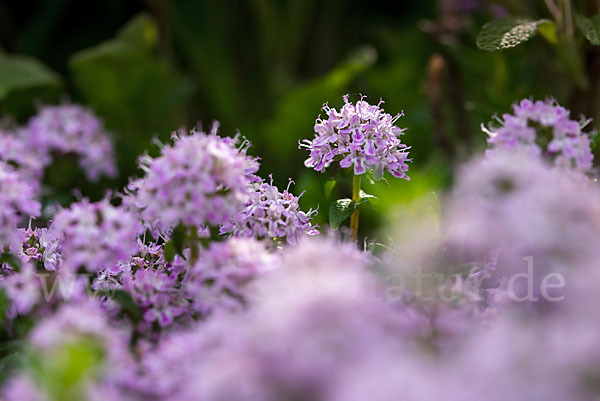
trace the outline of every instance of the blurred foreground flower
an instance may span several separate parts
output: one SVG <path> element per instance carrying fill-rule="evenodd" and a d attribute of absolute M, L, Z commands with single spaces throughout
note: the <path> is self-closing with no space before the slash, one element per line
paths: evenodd
<path fill-rule="evenodd" d="M 51 162 L 51 155 L 62 155 L 75 154 L 79 159 L 79 163 L 88 180 L 97 181 L 102 174 L 111 178 L 116 176 L 117 172 L 115 164 L 113 147 L 108 133 L 104 130 L 101 120 L 88 109 L 76 104 L 64 104 L 57 106 L 45 106 L 41 108 L 37 115 L 30 120 L 25 128 L 20 131 L 18 135 L 23 135 L 28 148 L 43 159 L 47 165 Z"/>

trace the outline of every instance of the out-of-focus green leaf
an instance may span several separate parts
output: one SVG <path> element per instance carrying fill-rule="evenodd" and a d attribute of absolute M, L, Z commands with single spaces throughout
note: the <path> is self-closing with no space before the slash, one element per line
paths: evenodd
<path fill-rule="evenodd" d="M 514 47 L 528 40 L 537 34 L 539 25 L 548 22 L 548 20 L 539 20 L 535 21 L 525 17 L 510 16 L 489 22 L 483 26 L 477 38 L 477 46 L 481 49 L 489 51 L 495 51 Z"/>
<path fill-rule="evenodd" d="M 165 135 L 180 126 L 185 120 L 181 106 L 189 98 L 192 88 L 191 83 L 178 74 L 167 58 L 160 56 L 157 46 L 157 27 L 155 22 L 148 14 L 141 14 L 128 23 L 114 39 L 75 54 L 70 60 L 70 64 L 76 86 L 84 98 L 105 121 L 108 128 L 117 134 L 116 140 L 120 167 L 124 176 L 130 175 L 135 167 L 135 155 L 147 148 L 152 137 L 157 134 Z"/>
<path fill-rule="evenodd" d="M 10 376 L 11 371 L 22 366 L 25 360 L 23 353 L 19 351 L 15 351 L 3 357 L 0 357 L 0 385 L 4 379 Z"/>
<path fill-rule="evenodd" d="M 123 290 L 118 289 L 112 294 L 111 298 L 121 305 L 122 311 L 136 322 L 142 320 L 142 314 L 139 308 L 129 293 Z"/>
<path fill-rule="evenodd" d="M 175 227 L 171 233 L 171 236 L 165 245 L 164 250 L 165 254 L 165 258 L 168 262 L 172 262 L 176 255 L 183 255 L 183 248 L 192 241 L 191 235 L 188 237 L 188 228 L 183 224 L 179 223 Z M 193 234 L 194 232 L 192 229 L 191 231 Z"/>
<path fill-rule="evenodd" d="M 172 262 L 177 254 L 177 251 L 173 242 L 172 241 L 168 241 L 164 246 L 163 250 L 164 252 L 164 257 L 166 261 L 171 262 Z"/>
<path fill-rule="evenodd" d="M 4 253 L 0 254 L 0 264 L 5 263 L 9 265 L 14 269 L 17 271 L 20 271 L 22 263 L 18 257 L 10 253 Z"/>
<path fill-rule="evenodd" d="M 343 199 L 339 199 L 331 204 L 329 210 L 329 219 L 330 225 L 333 230 L 337 230 L 344 221 L 351 216 L 356 209 L 357 205 L 352 199 L 345 198 Z"/>
<path fill-rule="evenodd" d="M 331 196 L 332 192 L 335 187 L 337 183 L 337 180 L 334 178 L 326 181 L 325 186 L 324 184 L 325 197 L 328 198 Z"/>
<path fill-rule="evenodd" d="M 5 113 L 11 114 L 18 119 L 23 119 L 28 116 L 34 111 L 35 101 L 52 101 L 57 99 L 62 87 L 62 80 L 60 76 L 38 61 L 30 57 L 18 55 L 8 55 L 0 52 L 0 110 Z"/>
<path fill-rule="evenodd" d="M 13 91 L 44 87 L 59 87 L 62 82 L 60 77 L 54 72 L 36 60 L 32 58 L 24 56 L 0 54 L 0 100 L 5 98 Z"/>
<path fill-rule="evenodd" d="M 547 21 L 538 25 L 538 31 L 542 37 L 544 37 L 549 43 L 553 44 L 557 44 L 558 40 L 557 33 L 557 27 L 555 23 L 551 21 Z"/>
<path fill-rule="evenodd" d="M 170 237 L 170 242 L 172 242 L 177 253 L 182 256 L 184 247 L 186 244 L 187 230 L 186 226 L 180 223 L 173 230 Z"/>
<path fill-rule="evenodd" d="M 77 401 L 85 399 L 85 382 L 99 372 L 105 359 L 106 349 L 95 337 L 82 337 L 64 344 L 59 347 L 39 352 L 31 351 L 28 360 L 28 366 L 35 382 L 43 392 L 47 394 L 50 400 L 59 401 Z"/>
<path fill-rule="evenodd" d="M 590 43 L 597 46 L 600 45 L 600 14 L 595 15 L 590 18 L 584 16 L 580 14 L 576 13 L 575 16 L 575 20 L 578 27 Z"/>
<path fill-rule="evenodd" d="M 3 324 L 6 317 L 9 305 L 9 301 L 6 295 L 4 290 L 0 287 L 0 326 L 1 328 Z"/>
<path fill-rule="evenodd" d="M 441 208 L 435 192 L 442 190 L 448 185 L 449 177 L 450 172 L 445 170 L 443 165 L 431 165 L 426 168 L 416 169 L 410 170 L 411 181 L 393 178 L 389 180 L 389 185 L 377 181 L 374 185 L 365 183 L 363 186 L 368 193 L 372 194 L 379 199 L 378 206 L 380 210 L 381 216 L 374 215 L 368 208 L 363 209 L 366 216 L 365 220 L 381 218 L 387 218 L 399 208 L 412 203 L 416 200 L 423 202 L 427 199 L 427 204 L 431 206 L 433 214 L 441 215 Z"/>
<path fill-rule="evenodd" d="M 181 50 L 181 54 L 193 72 L 200 88 L 200 95 L 204 100 L 211 118 L 223 120 L 235 120 L 238 125 L 243 117 L 243 99 L 249 95 L 243 91 L 235 60 L 239 56 L 232 45 L 236 40 L 232 23 L 237 17 L 233 11 L 237 9 L 239 5 L 234 8 L 231 1 L 217 2 L 190 0 L 169 1 L 169 18 L 174 40 Z M 246 44 L 252 44 L 249 40 Z M 253 77 L 253 81 L 259 77 Z"/>
<path fill-rule="evenodd" d="M 599 131 L 595 131 L 591 133 L 590 141 L 591 143 L 591 149 L 595 149 L 598 144 L 598 140 L 600 136 L 600 132 Z"/>

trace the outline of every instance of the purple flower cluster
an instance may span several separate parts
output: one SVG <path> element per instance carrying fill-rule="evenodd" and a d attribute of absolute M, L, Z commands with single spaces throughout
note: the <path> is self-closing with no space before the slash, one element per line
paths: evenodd
<path fill-rule="evenodd" d="M 339 161 L 340 167 L 345 168 L 353 167 L 355 175 L 360 175 L 372 169 L 375 180 L 381 178 L 386 170 L 395 177 L 409 179 L 406 173 L 408 169 L 407 162 L 412 161 L 408 157 L 409 147 L 401 142 L 398 136 L 403 135 L 405 130 L 397 127 L 395 122 L 404 114 L 398 114 L 393 117 L 380 107 L 382 101 L 377 105 L 371 105 L 364 100 L 364 95 L 355 105 L 350 103 L 347 95 L 343 97 L 345 103 L 339 112 L 325 104 L 322 108 L 328 118 L 323 119 L 319 117 L 316 121 L 314 129 L 316 134 L 313 140 L 304 140 L 300 146 L 307 148 L 310 152 L 310 156 L 305 162 L 305 166 L 323 172 L 335 161 Z"/>
<path fill-rule="evenodd" d="M 25 262 L 39 263 L 47 271 L 57 271 L 62 264 L 62 256 L 60 252 L 60 242 L 56 239 L 51 238 L 51 235 L 46 228 L 29 228 L 24 231 L 24 237 L 23 248 L 21 258 Z"/>
<path fill-rule="evenodd" d="M 256 177 L 252 174 L 258 170 L 258 164 L 256 160 L 245 155 L 245 150 L 236 148 L 236 139 L 225 139 L 217 136 L 218 124 L 214 124 L 210 134 L 192 131 L 189 135 L 183 134 L 174 137 L 174 144 L 163 146 L 160 157 L 154 158 L 147 156 L 140 159 L 140 167 L 145 173 L 144 177 L 131 183 L 129 187 L 132 198 L 127 201 L 139 211 L 142 220 L 149 225 L 163 231 L 168 231 L 180 223 L 189 226 L 219 225 L 230 221 L 244 206 L 250 193 L 250 183 Z"/>
<path fill-rule="evenodd" d="M 191 265 L 178 256 L 172 263 L 165 260 L 162 246 L 154 244 L 146 245 L 140 241 L 138 253 L 127 263 L 119 264 L 118 268 L 101 272 L 94 282 L 94 289 L 98 291 L 108 291 L 123 290 L 130 294 L 141 313 L 142 320 L 136 324 L 136 331 L 152 339 L 166 330 L 190 326 L 194 321 L 205 320 L 215 313 L 238 312 L 246 307 L 246 287 L 248 283 L 266 272 L 277 267 L 276 258 L 269 254 L 264 244 L 253 239 L 233 238 L 225 241 L 212 243 L 209 248 L 203 250 L 198 261 Z M 109 298 L 104 304 L 109 312 L 120 312 L 122 307 Z"/>
<path fill-rule="evenodd" d="M 32 228 L 18 230 L 23 239 L 22 248 L 19 252 L 15 252 L 16 256 L 20 263 L 16 265 L 7 263 L 0 264 L 0 290 L 3 290 L 10 303 L 5 316 L 12 319 L 32 313 L 33 309 L 41 303 L 44 294 L 43 287 L 45 278 L 49 276 L 49 272 L 55 272 L 60 266 L 62 257 L 58 249 L 58 241 L 48 239 L 48 230 L 44 228 L 30 229 Z M 46 296 L 47 303 L 51 301 L 52 296 Z"/>
<path fill-rule="evenodd" d="M 89 180 L 96 181 L 103 175 L 110 177 L 116 176 L 116 171 L 113 148 L 109 135 L 104 129 L 100 120 L 90 110 L 75 104 L 65 104 L 58 106 L 45 106 L 40 109 L 39 113 L 30 120 L 27 125 L 19 134 L 24 136 L 24 141 L 27 147 L 39 155 L 45 163 L 49 164 L 52 155 L 62 156 L 71 154 L 77 156 L 81 167 Z"/>
<path fill-rule="evenodd" d="M 19 251 L 22 245 L 23 235 L 21 231 L 17 230 L 17 226 L 26 218 L 39 216 L 41 207 L 39 202 L 34 199 L 34 190 L 27 180 L 24 180 L 16 170 L 8 164 L 0 161 L 0 248 L 3 250 L 7 248 L 14 252 Z"/>
<path fill-rule="evenodd" d="M 277 239 L 285 240 L 290 244 L 296 244 L 301 236 L 318 234 L 317 228 L 311 224 L 310 219 L 318 212 L 311 210 L 305 212 L 300 209 L 299 198 L 303 195 L 295 196 L 289 191 L 289 185 L 282 193 L 274 184 L 271 176 L 270 184 L 265 181 L 253 183 L 251 187 L 255 190 L 250 194 L 245 210 L 228 223 L 221 226 L 221 233 L 231 233 L 235 236 Z"/>
<path fill-rule="evenodd" d="M 527 98 L 513 105 L 513 114 L 505 114 L 498 120 L 499 126 L 491 125 L 487 128 L 482 126 L 483 130 L 489 135 L 488 142 L 492 147 L 489 153 L 499 150 L 515 150 L 522 151 L 534 157 L 542 156 L 551 158 L 557 167 L 575 169 L 586 174 L 592 168 L 593 156 L 591 149 L 590 135 L 583 130 L 590 120 L 580 122 L 569 119 L 569 111 L 552 100 L 533 102 Z"/>
<path fill-rule="evenodd" d="M 234 139 L 217 137 L 215 127 L 211 133 L 182 134 L 156 158 L 142 158 L 145 176 L 132 183 L 121 205 L 83 200 L 55 213 L 50 228 L 18 228 L 27 216 L 40 213 L 23 163 L 6 153 L 0 165 L 0 204 L 14 216 L 6 227 L 5 254 L 0 265 L 0 306 L 8 305 L 0 314 L 0 367 L 11 345 L 25 342 L 24 363 L 1 378 L 0 399 L 8 401 L 100 400 L 133 401 L 268 401 L 291 400 L 338 401 L 394 401 L 398 399 L 468 401 L 594 400 L 600 396 L 600 350 L 597 345 L 600 271 L 600 190 L 597 183 L 527 152 L 515 152 L 498 145 L 485 157 L 478 157 L 458 170 L 453 188 L 445 197 L 422 200 L 390 217 L 389 243 L 365 243 L 364 251 L 331 235 L 317 236 L 311 218 L 315 212 L 301 212 L 297 197 L 253 176 L 259 166 Z M 317 124 L 329 133 L 310 148 L 321 171 L 334 160 L 359 169 L 377 168 L 365 159 L 355 163 L 351 144 L 366 153 L 382 132 L 397 138 L 393 118 L 362 100 L 339 111 L 326 109 L 331 118 Z M 546 128 L 565 133 L 565 142 L 573 146 L 562 109 L 549 103 L 522 103 L 517 107 L 528 110 L 526 124 L 537 136 Z M 392 159 L 375 160 L 399 175 L 406 174 Z M 553 160 L 560 165 L 569 152 L 566 144 Z M 398 143 L 395 149 L 406 157 L 406 148 Z M 499 130 L 508 134 L 509 117 Z M 582 165 L 570 165 L 580 172 L 590 170 Z"/>
<path fill-rule="evenodd" d="M 50 231 L 50 237 L 60 241 L 63 258 L 63 268 L 72 271 L 76 271 L 81 268 L 90 272 L 97 272 L 102 269 L 115 269 L 118 262 L 128 261 L 137 250 L 137 238 L 141 230 L 141 225 L 132 213 L 128 212 L 125 208 L 111 205 L 108 199 L 94 203 L 84 200 L 70 206 L 70 208 L 61 210 L 55 215 Z"/>
<path fill-rule="evenodd" d="M 152 324 L 156 323 L 161 328 L 166 328 L 178 320 L 186 323 L 191 320 L 190 302 L 183 290 L 181 282 L 186 270 L 184 262 L 179 258 L 170 263 L 165 260 L 162 246 L 151 243 L 147 246 L 139 239 L 137 253 L 126 263 L 119 264 L 118 268 L 105 271 L 98 275 L 94 283 L 94 289 L 111 291 L 123 290 L 129 293 L 141 312 L 142 321 L 137 324 L 136 330 L 141 333 L 150 333 L 154 328 Z M 103 305 L 109 312 L 121 311 L 121 305 L 107 297 Z"/>

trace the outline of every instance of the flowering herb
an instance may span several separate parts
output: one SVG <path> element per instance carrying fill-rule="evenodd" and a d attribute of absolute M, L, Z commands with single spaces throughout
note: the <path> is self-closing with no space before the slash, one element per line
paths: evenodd
<path fill-rule="evenodd" d="M 318 235 L 318 229 L 312 225 L 310 220 L 317 212 L 316 210 L 302 211 L 299 205 L 299 198 L 303 195 L 295 196 L 288 190 L 291 183 L 282 193 L 273 183 L 272 175 L 269 182 L 264 181 L 252 183 L 253 192 L 251 194 L 244 210 L 240 213 L 229 223 L 221 227 L 222 233 L 231 233 L 235 236 L 277 239 L 285 240 L 288 244 L 296 244 L 302 235 Z"/>
<path fill-rule="evenodd" d="M 381 108 L 382 100 L 376 105 L 371 105 L 364 100 L 364 96 L 354 104 L 349 102 L 349 95 L 344 95 L 344 104 L 339 112 L 325 103 L 322 109 L 326 116 L 326 119 L 317 118 L 314 128 L 316 134 L 314 140 L 305 140 L 299 145 L 311 151 L 309 157 L 305 162 L 305 166 L 323 172 L 336 160 L 341 168 L 353 168 L 353 191 L 351 200 L 341 199 L 335 202 L 330 209 L 330 221 L 336 221 L 331 226 L 335 229 L 346 217 L 350 217 L 351 237 L 355 242 L 358 236 L 359 212 L 359 203 L 361 199 L 361 176 L 371 170 L 375 180 L 382 179 L 385 169 L 396 178 L 410 179 L 407 174 L 410 147 L 401 142 L 399 136 L 403 135 L 406 128 L 402 129 L 395 125 L 403 113 L 393 116 L 387 113 Z"/>

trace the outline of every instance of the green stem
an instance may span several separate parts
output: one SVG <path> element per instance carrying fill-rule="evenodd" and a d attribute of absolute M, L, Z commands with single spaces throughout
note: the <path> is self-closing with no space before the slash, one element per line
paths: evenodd
<path fill-rule="evenodd" d="M 359 210 L 361 179 L 361 175 L 353 175 L 353 192 L 352 199 L 356 204 L 356 208 L 351 217 L 350 225 L 351 229 L 351 241 L 356 242 L 358 238 L 359 214 Z"/>

